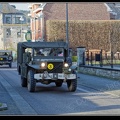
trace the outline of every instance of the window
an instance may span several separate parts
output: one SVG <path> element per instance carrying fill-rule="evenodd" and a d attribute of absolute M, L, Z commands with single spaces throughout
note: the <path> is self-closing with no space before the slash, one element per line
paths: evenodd
<path fill-rule="evenodd" d="M 5 14 L 4 18 L 5 16 L 4 23 L 7 24 L 11 24 L 12 20 L 11 22 L 11 14 Z"/>
<path fill-rule="evenodd" d="M 6 17 L 6 22 L 7 24 L 11 24 L 11 17 Z"/>
<path fill-rule="evenodd" d="M 10 37 L 11 35 L 11 31 L 9 27 L 7 30 L 6 28 L 6 38 Z"/>
<path fill-rule="evenodd" d="M 21 24 L 20 17 L 16 17 L 16 24 Z"/>

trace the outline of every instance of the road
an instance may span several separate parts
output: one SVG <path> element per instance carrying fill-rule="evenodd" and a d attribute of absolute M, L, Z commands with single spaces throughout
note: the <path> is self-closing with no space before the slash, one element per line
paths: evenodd
<path fill-rule="evenodd" d="M 16 64 L 13 64 L 13 65 L 12 69 L 7 66 L 0 66 L 0 102 L 2 102 L 7 103 L 8 109 L 6 110 L 0 111 L 0 115 L 64 115 L 62 116 L 71 115 L 77 115 L 75 116 L 84 115 L 119 115 L 120 113 L 120 82 L 114 80 L 103 78 L 78 73 L 80 74 L 77 75 L 81 78 L 78 78 L 78 86 L 76 91 L 74 92 L 68 92 L 67 84 L 65 83 L 60 87 L 56 87 L 54 83 L 52 83 L 48 85 L 44 85 L 40 83 L 37 83 L 36 87 L 36 91 L 33 93 L 28 92 L 27 88 L 21 87 L 20 80 L 20 76 L 19 76 L 16 68 Z"/>

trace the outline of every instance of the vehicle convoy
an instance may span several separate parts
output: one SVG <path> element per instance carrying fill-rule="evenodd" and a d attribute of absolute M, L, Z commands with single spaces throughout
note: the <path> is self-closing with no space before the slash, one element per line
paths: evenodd
<path fill-rule="evenodd" d="M 11 50 L 10 50 L 0 50 L 0 65 L 9 65 L 10 69 L 12 66 L 13 59 L 12 52 Z"/>
<path fill-rule="evenodd" d="M 77 77 L 76 68 L 72 66 L 71 62 L 68 55 L 68 47 L 67 43 L 62 41 L 63 42 L 19 42 L 17 45 L 17 69 L 18 73 L 21 77 L 21 86 L 23 87 L 27 87 L 28 91 L 31 92 L 35 92 L 35 88 L 37 83 L 40 82 L 40 83 L 48 85 L 49 84 L 52 82 L 54 82 L 57 87 L 61 87 L 64 81 L 65 82 L 67 83 L 68 91 L 72 92 L 76 91 L 77 85 Z"/>

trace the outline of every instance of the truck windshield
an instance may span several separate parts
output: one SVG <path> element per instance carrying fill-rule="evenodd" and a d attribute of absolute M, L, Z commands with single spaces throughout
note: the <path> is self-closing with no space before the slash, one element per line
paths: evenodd
<path fill-rule="evenodd" d="M 64 53 L 64 49 L 62 48 L 36 48 L 38 49 L 34 49 L 34 56 L 56 56 L 63 57 Z"/>
<path fill-rule="evenodd" d="M 0 52 L 0 56 L 9 55 L 12 53 L 4 52 Z"/>

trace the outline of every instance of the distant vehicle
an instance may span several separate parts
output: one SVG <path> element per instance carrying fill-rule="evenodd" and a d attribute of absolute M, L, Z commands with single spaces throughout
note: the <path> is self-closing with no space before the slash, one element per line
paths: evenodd
<path fill-rule="evenodd" d="M 10 50 L 0 50 L 0 65 L 9 65 L 10 69 L 12 66 L 13 59 L 12 52 L 11 50 Z"/>
<path fill-rule="evenodd" d="M 75 68 L 74 67 L 73 68 L 70 60 L 70 58 L 68 62 L 68 50 L 69 50 L 66 42 L 19 42 L 17 45 L 17 70 L 19 74 L 20 76 L 21 74 L 21 86 L 23 87 L 27 87 L 29 92 L 35 92 L 36 83 L 40 82 L 40 83 L 48 85 L 49 84 L 52 82 L 54 82 L 57 87 L 61 87 L 63 82 L 66 82 L 69 91 L 72 92 L 76 91 L 77 85 L 77 76 Z"/>

